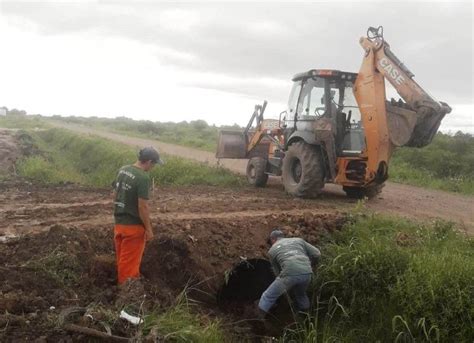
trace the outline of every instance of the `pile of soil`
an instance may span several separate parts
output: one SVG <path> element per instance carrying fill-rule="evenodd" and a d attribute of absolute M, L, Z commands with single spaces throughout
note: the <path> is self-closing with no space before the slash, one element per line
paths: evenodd
<path fill-rule="evenodd" d="M 20 158 L 22 153 L 17 139 L 15 136 L 16 130 L 0 129 L 0 174 L 6 174 L 11 173 L 15 171 L 15 162 Z"/>

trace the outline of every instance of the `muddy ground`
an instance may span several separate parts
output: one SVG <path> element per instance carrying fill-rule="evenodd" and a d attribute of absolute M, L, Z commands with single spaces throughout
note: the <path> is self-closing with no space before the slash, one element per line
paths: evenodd
<path fill-rule="evenodd" d="M 78 323 L 104 331 L 99 324 L 100 318 L 118 313 L 116 304 L 119 292 L 115 285 L 116 281 L 112 237 L 112 218 L 110 194 L 108 190 L 98 190 L 74 185 L 42 186 L 22 181 L 12 181 L 0 185 L 0 269 L 1 292 L 0 303 L 0 341 L 30 340 L 41 338 L 45 341 L 87 340 L 87 336 L 67 332 L 60 324 L 60 311 L 73 306 L 89 307 L 94 323 Z M 321 237 L 339 229 L 346 220 L 346 215 L 329 202 L 324 204 L 312 201 L 288 198 L 277 185 L 265 190 L 247 189 L 233 190 L 212 187 L 162 188 L 156 191 L 151 202 L 153 224 L 156 238 L 147 245 L 142 266 L 149 307 L 165 308 L 171 305 L 178 294 L 187 286 L 191 297 L 202 302 L 201 310 L 212 317 L 226 318 L 231 322 L 239 321 L 241 328 L 236 331 L 252 334 L 252 323 L 244 319 L 256 319 L 245 308 L 236 306 L 235 302 L 250 306 L 267 281 L 263 280 L 259 290 L 255 290 L 255 280 L 238 279 L 236 288 L 223 292 L 222 288 L 232 269 L 244 261 L 259 261 L 266 258 L 266 237 L 273 227 L 280 226 L 290 235 L 304 236 L 311 243 L 318 244 Z M 113 334 L 128 337 L 136 333 L 122 321 L 116 319 L 111 329 Z"/>
<path fill-rule="evenodd" d="M 244 339 L 263 333 L 255 325 L 254 302 L 272 279 L 265 261 L 267 248 L 265 240 L 272 228 L 279 226 L 290 236 L 300 236 L 317 246 L 322 237 L 340 229 L 348 218 L 347 214 L 357 203 L 329 187 L 318 200 L 295 199 L 285 195 L 281 184 L 272 180 L 267 188 L 228 189 L 216 187 L 159 187 L 151 197 L 152 219 L 156 238 L 147 245 L 142 265 L 143 283 L 147 297 L 144 303 L 147 311 L 162 311 L 172 305 L 179 294 L 186 288 L 190 297 L 199 301 L 200 305 L 196 310 L 211 318 L 219 318 L 226 323 L 230 333 Z M 113 224 L 111 195 L 109 190 L 88 188 L 70 184 L 43 186 L 18 179 L 0 183 L 0 341 L 28 341 L 51 342 L 90 341 L 91 336 L 66 329 L 70 323 L 123 337 L 136 337 L 137 329 L 117 317 L 123 298 L 116 284 L 112 230 Z M 440 192 L 423 190 L 415 187 L 396 185 L 399 195 L 394 197 L 393 185 L 389 185 L 382 195 L 369 202 L 368 207 L 379 212 L 399 214 L 422 219 L 439 217 L 457 221 L 468 231 L 473 229 L 471 198 Z M 8 148 L 14 143 L 9 137 L 0 142 L 6 149 L 0 150 L 10 165 L 20 152 Z M 64 318 L 64 310 L 78 307 L 87 311 L 85 316 L 79 315 Z M 159 330 L 154 337 L 149 337 L 151 342 L 159 336 Z"/>

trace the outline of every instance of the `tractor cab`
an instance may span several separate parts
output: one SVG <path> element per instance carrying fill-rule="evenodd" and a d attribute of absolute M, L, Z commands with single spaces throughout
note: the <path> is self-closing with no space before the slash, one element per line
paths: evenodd
<path fill-rule="evenodd" d="M 288 109 L 284 113 L 283 126 L 287 143 L 291 143 L 292 137 L 301 135 L 302 132 L 317 132 L 316 128 L 324 122 L 326 129 L 329 125 L 335 140 L 335 147 L 337 156 L 358 156 L 364 148 L 365 142 L 360 112 L 352 88 L 357 77 L 357 73 L 343 72 L 336 70 L 312 70 L 295 75 L 293 79 L 294 83 L 288 101 Z M 319 137 L 314 137 L 316 141 Z"/>

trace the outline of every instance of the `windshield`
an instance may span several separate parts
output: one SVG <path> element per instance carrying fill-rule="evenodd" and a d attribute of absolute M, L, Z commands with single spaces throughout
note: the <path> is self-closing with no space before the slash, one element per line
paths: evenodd
<path fill-rule="evenodd" d="M 288 103 L 288 108 L 286 120 L 293 121 L 296 113 L 297 120 L 314 119 L 318 117 L 325 116 L 335 118 L 338 113 L 344 113 L 352 128 L 361 128 L 361 116 L 353 91 L 353 83 L 349 81 L 337 79 L 338 80 L 320 77 L 315 77 L 300 81 L 295 82 L 291 91 Z"/>
<path fill-rule="evenodd" d="M 288 102 L 288 108 L 287 113 L 286 120 L 294 120 L 294 118 L 296 111 L 297 105 L 302 83 L 302 81 L 298 81 L 293 84 L 292 90 L 291 90 Z"/>
<path fill-rule="evenodd" d="M 297 114 L 300 119 L 304 116 L 319 116 L 323 114 L 325 110 L 324 99 L 324 79 L 320 78 L 315 78 L 313 79 L 307 79 L 301 91 L 297 108 Z"/>

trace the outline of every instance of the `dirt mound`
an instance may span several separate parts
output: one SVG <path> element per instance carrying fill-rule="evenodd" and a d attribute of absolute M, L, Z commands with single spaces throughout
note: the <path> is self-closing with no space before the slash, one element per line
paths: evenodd
<path fill-rule="evenodd" d="M 110 227 L 98 227 L 87 230 L 57 225 L 44 232 L 0 244 L 0 280 L 1 288 L 0 313 L 8 313 L 10 320 L 0 337 L 6 340 L 31 339 L 42 335 L 51 338 L 71 337 L 69 332 L 63 330 L 58 324 L 61 311 L 72 306 L 80 306 L 96 312 L 95 316 L 118 312 L 116 305 L 118 291 L 116 285 L 112 232 Z M 307 214 L 303 219 L 290 216 L 271 216 L 260 218 L 253 222 L 247 219 L 226 221 L 221 219 L 186 222 L 162 221 L 155 230 L 160 234 L 147 245 L 142 266 L 147 303 L 146 308 L 166 307 L 186 286 L 192 290 L 190 294 L 200 296 L 210 306 L 216 306 L 219 295 L 225 294 L 226 300 L 239 301 L 248 305 L 260 296 L 270 279 L 257 282 L 253 278 L 264 270 L 268 272 L 268 262 L 263 260 L 267 247 L 263 244 L 269 230 L 260 228 L 288 222 L 305 237 L 313 241 L 329 230 L 337 229 L 342 223 L 342 217 L 325 218 L 324 223 L 329 222 L 327 230 L 320 226 L 320 215 Z M 113 333 L 126 336 L 132 334 L 123 326 L 123 322 L 115 320 L 111 328 Z M 253 273 L 239 261 L 248 256 L 247 266 L 251 264 L 256 268 Z M 240 319 L 246 315 L 244 306 L 242 311 L 229 311 Z M 227 281 L 229 286 L 220 293 Z M 249 292 L 241 292 L 244 285 Z M 99 303 L 103 310 L 97 310 Z"/>
<path fill-rule="evenodd" d="M 113 334 L 131 337 L 137 332 L 118 319 L 120 290 L 116 287 L 116 276 L 111 205 L 108 190 L 97 190 L 73 185 L 41 186 L 28 183 L 7 182 L 0 185 L 0 221 L 3 225 L 0 229 L 0 307 L 0 323 L 4 329 L 0 334 L 0 341 L 31 340 L 43 336 L 52 341 L 67 339 L 87 341 L 87 337 L 66 331 L 59 323 L 61 312 L 75 306 L 85 310 L 95 319 L 84 322 L 84 315 L 73 316 L 69 319 L 74 323 L 105 331 L 100 321 L 106 322 Z M 345 221 L 345 215 L 305 200 L 281 201 L 286 199 L 253 190 L 227 190 L 205 187 L 165 189 L 149 202 L 154 214 L 152 219 L 156 238 L 147 244 L 142 264 L 143 286 L 145 294 L 143 309 L 163 310 L 174 303 L 177 296 L 186 288 L 191 298 L 199 300 L 203 311 L 239 322 L 242 327 L 250 328 L 255 315 L 254 303 L 271 279 L 258 277 L 268 271 L 266 237 L 275 226 L 281 227 L 289 236 L 300 236 L 316 245 L 323 236 L 341 227 Z M 242 267 L 252 265 L 257 260 L 254 269 Z M 282 193 L 275 188 L 274 195 Z"/>
<path fill-rule="evenodd" d="M 0 336 L 7 340 L 14 341 L 19 338 L 23 340 L 34 339 L 42 335 L 49 337 L 57 337 L 66 334 L 57 326 L 60 309 L 76 305 L 87 306 L 98 303 L 113 304 L 116 280 L 115 276 L 114 263 L 104 256 L 113 256 L 112 237 L 110 230 L 97 230 L 83 231 L 58 225 L 45 232 L 0 244 L 0 283 L 1 287 L 0 312 L 7 315 L 6 321 L 12 318 L 23 318 L 24 320 L 14 320 L 5 326 L 5 330 Z"/>
<path fill-rule="evenodd" d="M 0 173 L 9 173 L 14 172 L 14 168 L 15 163 L 21 156 L 21 151 L 18 140 L 15 137 L 15 131 L 11 130 L 4 129 L 0 129 Z"/>
<path fill-rule="evenodd" d="M 165 283 L 167 287 L 178 288 L 183 287 L 186 283 L 193 282 L 192 278 L 196 277 L 196 263 L 192 260 L 188 246 L 186 242 L 182 240 L 165 237 L 160 237 L 148 243 L 144 255 L 141 267 L 141 272 L 150 282 L 158 285 Z"/>

